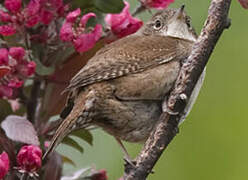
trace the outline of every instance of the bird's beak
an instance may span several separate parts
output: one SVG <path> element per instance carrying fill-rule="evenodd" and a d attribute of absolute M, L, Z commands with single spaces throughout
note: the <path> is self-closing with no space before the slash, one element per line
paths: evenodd
<path fill-rule="evenodd" d="M 177 11 L 176 16 L 177 19 L 182 19 L 185 6 L 186 5 L 182 5 Z"/>

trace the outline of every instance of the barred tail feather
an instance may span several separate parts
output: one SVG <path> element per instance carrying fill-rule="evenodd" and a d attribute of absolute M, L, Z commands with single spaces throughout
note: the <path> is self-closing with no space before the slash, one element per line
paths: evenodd
<path fill-rule="evenodd" d="M 84 93 L 80 93 L 80 94 L 75 102 L 75 103 L 71 112 L 70 113 L 62 123 L 56 131 L 51 141 L 47 150 L 43 156 L 42 159 L 44 160 L 48 155 L 54 151 L 57 146 L 73 129 L 73 127 L 77 120 L 81 115 L 85 108 L 85 97 Z M 83 119 L 82 121 L 84 121 Z"/>

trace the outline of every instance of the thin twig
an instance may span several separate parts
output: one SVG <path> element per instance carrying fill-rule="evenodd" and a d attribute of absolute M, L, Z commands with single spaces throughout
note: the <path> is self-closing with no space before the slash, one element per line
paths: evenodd
<path fill-rule="evenodd" d="M 144 7 L 144 5 L 141 1 L 140 3 L 136 8 L 132 14 L 132 16 L 136 16 L 142 12 L 143 12 L 147 9 L 145 5 Z"/>
<path fill-rule="evenodd" d="M 127 180 L 145 180 L 149 174 L 162 153 L 166 148 L 178 132 L 178 126 L 179 120 L 183 114 L 184 109 L 187 103 L 186 101 L 181 99 L 182 95 L 190 97 L 196 83 L 206 65 L 211 54 L 220 36 L 225 28 L 229 27 L 230 21 L 227 19 L 231 0 L 212 0 L 208 13 L 208 17 L 198 39 L 194 45 L 192 52 L 188 59 L 184 62 L 174 87 L 170 95 L 167 105 L 171 111 L 178 112 L 178 115 L 171 115 L 166 112 L 162 113 L 159 121 L 154 131 L 150 136 L 146 142 L 143 149 L 137 158 L 136 157 L 137 162 L 135 167 L 131 167 L 125 170 L 124 179 Z"/>

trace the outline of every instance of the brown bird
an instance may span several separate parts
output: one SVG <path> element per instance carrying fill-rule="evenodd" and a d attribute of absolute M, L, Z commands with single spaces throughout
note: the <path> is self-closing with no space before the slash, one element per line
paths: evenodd
<path fill-rule="evenodd" d="M 148 137 L 157 122 L 162 111 L 162 102 L 166 97 L 170 91 L 178 75 L 182 62 L 189 56 L 194 42 L 197 38 L 196 34 L 190 23 L 190 18 L 184 11 L 184 5 L 179 9 L 166 9 L 155 14 L 139 31 L 134 34 L 118 40 L 106 46 L 97 52 L 95 56 L 72 78 L 69 85 L 64 91 L 69 91 L 68 105 L 62 114 L 65 118 L 55 133 L 53 138 L 44 157 L 50 152 L 60 143 L 62 139 L 75 129 L 81 128 L 85 128 L 92 125 L 100 127 L 105 131 L 115 137 L 122 147 L 127 159 L 129 157 L 121 142 L 123 140 L 130 142 L 144 142 Z"/>

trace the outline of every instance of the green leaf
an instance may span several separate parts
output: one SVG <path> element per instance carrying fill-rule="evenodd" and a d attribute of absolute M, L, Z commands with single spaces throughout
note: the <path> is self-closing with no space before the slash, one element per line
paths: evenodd
<path fill-rule="evenodd" d="M 70 164 L 75 167 L 76 167 L 76 165 L 71 159 L 66 156 L 64 156 L 60 154 L 63 162 L 66 163 Z"/>
<path fill-rule="evenodd" d="M 73 9 L 75 9 L 79 7 L 82 9 L 87 8 L 93 7 L 94 6 L 92 1 L 86 0 L 74 0 L 70 2 L 70 6 L 71 5 Z"/>
<path fill-rule="evenodd" d="M 124 7 L 125 6 L 122 0 L 94 0 L 94 4 L 96 8 L 100 11 L 104 13 L 120 13 Z"/>
<path fill-rule="evenodd" d="M 82 139 L 91 145 L 93 145 L 93 137 L 92 135 L 89 131 L 80 129 L 80 130 L 73 131 L 70 135 L 75 136 L 81 139 Z"/>
<path fill-rule="evenodd" d="M 36 72 L 40 75 L 44 76 L 45 75 L 49 75 L 53 73 L 54 71 L 54 67 L 48 67 L 43 65 L 40 61 L 35 58 L 34 60 L 36 64 Z"/>
<path fill-rule="evenodd" d="M 68 145 L 74 148 L 80 152 L 83 153 L 84 151 L 84 149 L 73 139 L 67 136 L 67 137 L 64 138 L 62 142 L 63 143 Z"/>

